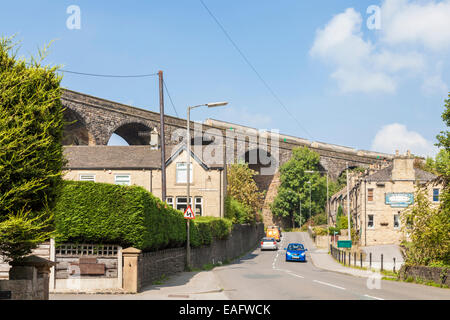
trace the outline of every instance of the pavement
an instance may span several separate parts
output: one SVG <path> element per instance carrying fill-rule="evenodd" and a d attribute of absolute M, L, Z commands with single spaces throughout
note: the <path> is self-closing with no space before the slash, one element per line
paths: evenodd
<path fill-rule="evenodd" d="M 339 273 L 342 273 L 365 278 L 379 274 L 378 272 L 364 270 L 348 267 L 346 267 L 339 263 L 329 254 L 327 249 L 322 249 L 316 248 L 312 239 L 308 236 L 303 236 L 303 241 L 306 245 L 307 248 L 310 248 L 309 254 L 311 258 L 313 265 L 318 268 Z M 397 246 L 375 246 L 373 247 L 364 247 L 363 250 L 367 253 L 372 252 L 373 257 L 377 257 L 381 255 L 381 253 L 387 254 L 387 257 L 392 261 L 392 256 L 400 256 L 399 263 L 395 264 L 398 271 L 403 261 L 400 251 Z M 388 264 L 387 259 L 383 264 L 384 270 L 392 270 L 393 263 Z M 372 264 L 372 269 L 380 269 L 380 262 L 375 262 L 373 259 Z M 363 261 L 363 267 L 369 267 L 369 261 L 367 257 L 367 261 Z M 358 259 L 357 260 L 357 266 L 360 266 Z"/>
<path fill-rule="evenodd" d="M 224 300 L 228 299 L 223 290 L 220 286 L 213 272 L 202 271 L 200 272 L 184 272 L 174 275 L 163 281 L 158 285 L 151 285 L 144 288 L 141 293 L 135 294 L 116 293 L 90 294 L 50 294 L 50 300 L 137 300 Z"/>

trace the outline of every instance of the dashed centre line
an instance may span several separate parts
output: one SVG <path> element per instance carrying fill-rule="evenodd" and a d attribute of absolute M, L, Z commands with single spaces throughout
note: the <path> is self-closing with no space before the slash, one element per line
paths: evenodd
<path fill-rule="evenodd" d="M 317 280 L 313 280 L 313 282 L 319 283 L 325 285 L 333 287 L 338 289 L 345 290 L 346 290 L 346 288 L 341 287 L 328 283 Z"/>
<path fill-rule="evenodd" d="M 303 276 L 295 274 L 291 272 L 287 272 L 288 274 L 296 277 L 303 278 L 305 278 Z"/>
<path fill-rule="evenodd" d="M 363 295 L 366 297 L 378 300 L 384 300 L 384 299 L 372 296 L 365 294 L 367 295 Z"/>

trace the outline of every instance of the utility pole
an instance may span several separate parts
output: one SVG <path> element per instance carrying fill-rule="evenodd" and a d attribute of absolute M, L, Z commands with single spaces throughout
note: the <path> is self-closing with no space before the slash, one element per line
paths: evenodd
<path fill-rule="evenodd" d="M 187 176 L 187 181 L 186 179 L 187 187 L 187 208 L 189 208 L 191 204 L 190 203 L 190 166 L 191 148 L 190 125 L 190 113 L 191 107 L 187 107 L 187 120 L 186 143 L 186 154 Z M 189 269 L 191 265 L 190 256 L 191 258 L 190 237 L 190 220 L 187 220 L 187 233 L 186 256 L 186 264 L 188 269 Z"/>
<path fill-rule="evenodd" d="M 160 109 L 160 134 L 161 156 L 161 194 L 161 198 L 164 203 L 166 200 L 166 176 L 165 153 L 165 133 L 164 110 L 164 90 L 163 71 L 158 71 L 159 81 L 159 87 Z"/>

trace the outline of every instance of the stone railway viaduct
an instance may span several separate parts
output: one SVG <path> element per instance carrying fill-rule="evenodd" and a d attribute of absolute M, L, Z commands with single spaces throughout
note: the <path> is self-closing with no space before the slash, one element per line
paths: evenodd
<path fill-rule="evenodd" d="M 191 122 L 191 130 L 192 144 L 213 145 L 221 145 L 227 156 L 227 164 L 241 159 L 249 163 L 250 167 L 261 173 L 262 168 L 270 166 L 266 162 L 276 163 L 277 167 L 290 159 L 293 147 L 306 146 L 320 154 L 321 170 L 328 170 L 331 179 L 337 179 L 345 169 L 348 162 L 349 167 L 367 167 L 372 164 L 390 162 L 394 156 L 389 154 L 379 153 L 313 141 L 281 134 L 272 136 L 269 132 L 217 120 L 208 119 L 202 124 Z M 130 145 L 146 145 L 150 143 L 150 132 L 154 129 L 160 133 L 160 116 L 159 112 L 153 112 L 65 89 L 62 95 L 62 104 L 66 107 L 65 118 L 68 123 L 65 129 L 63 145 L 107 145 L 110 138 L 114 133 L 120 136 Z M 269 205 L 276 195 L 279 184 L 279 176 L 276 170 L 269 174 L 264 174 L 256 177 L 256 181 L 261 190 L 267 190 L 263 212 L 265 223 L 277 223 L 273 218 L 270 212 Z M 181 143 L 186 130 L 186 120 L 166 115 L 165 120 L 165 139 L 166 145 L 175 145 Z"/>

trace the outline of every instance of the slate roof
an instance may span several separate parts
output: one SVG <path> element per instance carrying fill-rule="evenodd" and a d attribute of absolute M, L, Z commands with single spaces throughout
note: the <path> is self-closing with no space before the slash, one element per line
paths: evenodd
<path fill-rule="evenodd" d="M 392 173 L 393 165 L 391 165 L 378 171 L 372 174 L 367 177 L 367 181 L 388 181 L 392 180 Z M 430 181 L 436 178 L 437 177 L 433 174 L 429 172 L 422 170 L 418 168 L 414 168 L 415 172 L 415 177 L 417 181 Z"/>
<path fill-rule="evenodd" d="M 156 169 L 161 168 L 161 155 L 160 150 L 151 150 L 149 146 L 64 146 L 64 155 L 68 162 L 65 168 L 72 169 L 143 169 Z"/>
<path fill-rule="evenodd" d="M 143 146 L 64 146 L 64 155 L 67 161 L 66 169 L 88 169 L 92 170 L 115 169 L 122 169 L 126 170 L 139 169 L 161 169 L 161 150 L 152 150 L 148 145 Z M 166 146 L 166 163 L 170 162 L 177 157 L 184 147 L 178 147 L 175 151 L 174 146 Z M 207 161 L 203 161 L 192 152 L 193 157 L 206 169 L 210 168 L 223 168 L 223 164 L 208 163 Z M 175 154 L 171 157 L 173 150 Z"/>

